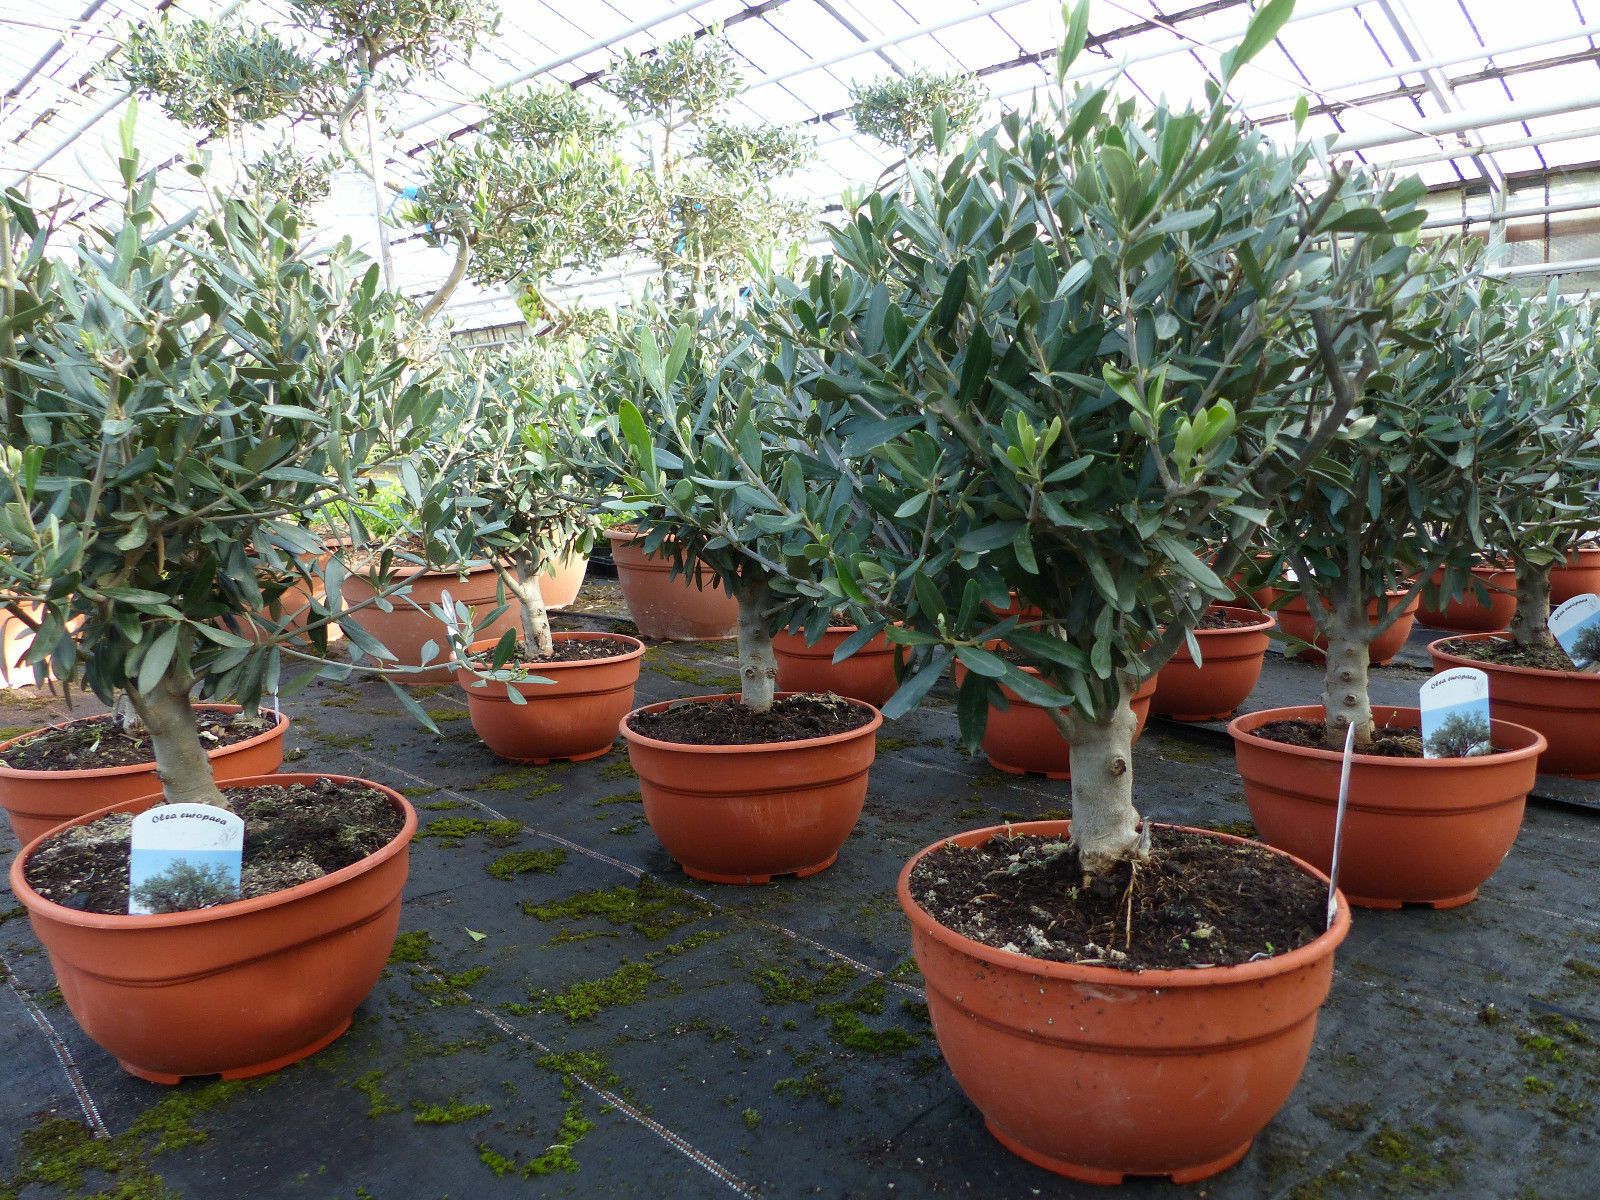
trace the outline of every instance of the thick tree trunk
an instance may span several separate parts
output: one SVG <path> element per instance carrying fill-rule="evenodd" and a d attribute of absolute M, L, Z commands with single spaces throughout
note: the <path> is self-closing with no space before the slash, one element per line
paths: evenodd
<path fill-rule="evenodd" d="M 1557 644 L 1548 627 L 1551 603 L 1551 564 L 1540 567 L 1520 563 L 1517 575 L 1517 606 L 1509 628 L 1513 642 L 1520 647 L 1553 648 Z"/>
<path fill-rule="evenodd" d="M 1093 721 L 1063 713 L 1057 720 L 1070 744 L 1072 835 L 1086 877 L 1101 876 L 1123 861 L 1135 860 L 1140 856 L 1139 815 L 1133 804 L 1132 746 L 1138 723 L 1130 704 L 1134 686 L 1124 677 L 1116 706 Z"/>
<path fill-rule="evenodd" d="M 548 614 L 539 584 L 538 562 L 534 556 L 524 553 L 513 554 L 511 571 L 497 565 L 497 572 L 518 603 L 524 640 L 530 651 L 542 656 L 553 654 L 553 642 Z"/>
<path fill-rule="evenodd" d="M 764 712 L 771 708 L 776 690 L 777 666 L 770 633 L 766 629 L 769 589 L 766 579 L 741 580 L 736 591 L 739 610 L 737 643 L 740 669 L 742 703 L 753 711 Z"/>
<path fill-rule="evenodd" d="M 1322 630 L 1327 642 L 1323 700 L 1326 722 L 1324 746 L 1333 749 L 1343 749 L 1348 725 L 1356 727 L 1355 745 L 1358 750 L 1370 746 L 1373 729 L 1369 690 L 1369 646 L 1374 630 L 1368 619 L 1362 589 L 1341 582 L 1329 596 L 1332 606 Z M 1320 607 L 1315 597 L 1308 597 L 1308 608 Z"/>
<path fill-rule="evenodd" d="M 170 803 L 202 803 L 233 810 L 215 784 L 211 765 L 199 738 L 195 714 L 189 698 L 187 681 L 176 681 L 169 674 L 149 693 L 140 693 L 131 689 L 127 694 L 153 741 L 158 777 L 162 783 L 165 800 Z"/>

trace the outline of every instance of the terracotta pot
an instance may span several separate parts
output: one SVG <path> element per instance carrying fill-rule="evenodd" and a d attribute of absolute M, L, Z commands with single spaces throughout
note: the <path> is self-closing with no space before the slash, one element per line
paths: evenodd
<path fill-rule="evenodd" d="M 1553 608 L 1576 596 L 1593 593 L 1600 594 L 1600 545 L 1578 547 L 1570 556 L 1566 566 L 1554 568 L 1551 573 L 1551 604 Z"/>
<path fill-rule="evenodd" d="M 573 603 L 584 581 L 588 562 L 588 555 L 573 553 L 564 559 L 550 564 L 539 578 L 540 595 L 547 609 L 562 609 Z"/>
<path fill-rule="evenodd" d="M 94 810 L 161 791 L 154 761 L 146 763 L 91 769 L 52 771 L 22 770 L 0 765 L 0 801 L 20 841 L 25 845 L 49 830 Z M 275 727 L 245 740 L 207 752 L 218 783 L 246 776 L 265 776 L 277 771 L 284 757 L 284 737 L 291 720 L 280 712 Z M 241 706 L 233 704 L 197 704 L 194 708 L 230 713 L 241 711 Z M 15 743 L 33 735 L 37 730 L 0 744 L 0 757 Z"/>
<path fill-rule="evenodd" d="M 1260 676 L 1270 639 L 1267 632 L 1275 625 L 1271 614 L 1263 616 L 1250 610 L 1224 607 L 1218 609 L 1231 620 L 1247 621 L 1251 624 L 1232 628 L 1194 630 L 1203 658 L 1197 667 L 1185 641 L 1156 677 L 1156 689 L 1149 706 L 1153 712 L 1182 721 L 1202 721 L 1226 718 L 1249 696 Z"/>
<path fill-rule="evenodd" d="M 0 609 L 0 690 L 35 686 L 34 670 L 24 661 L 34 641 L 33 631 L 24 623 L 4 609 Z M 19 605 L 29 616 L 36 619 L 43 611 L 42 606 L 25 602 Z M 82 626 L 83 617 L 70 618 L 67 628 L 74 632 Z M 52 671 L 46 675 L 47 680 L 54 678 Z"/>
<path fill-rule="evenodd" d="M 811 876 L 832 864 L 860 815 L 875 751 L 875 735 L 883 720 L 874 708 L 871 722 L 848 732 L 798 741 L 729 746 L 706 746 L 664 742 L 639 734 L 631 728 L 631 713 L 621 724 L 633 766 L 638 775 L 646 817 L 662 845 L 690 876 L 712 882 L 746 884 L 766 883 L 775 875 Z M 696 697 L 690 703 L 737 702 L 737 695 Z M 638 712 L 656 712 L 683 701 L 666 701 L 642 707 Z"/>
<path fill-rule="evenodd" d="M 1047 709 L 1030 703 L 1002 684 L 1001 689 L 1010 706 L 1005 711 L 990 705 L 981 747 L 994 768 L 1008 774 L 1041 774 L 1052 780 L 1070 780 L 1070 746 L 1057 729 Z M 1137 721 L 1134 741 L 1141 736 L 1147 722 L 1157 684 L 1156 676 L 1140 684 L 1130 703 Z M 957 662 L 954 677 L 958 689 L 966 675 L 966 668 Z M 1021 670 L 1036 676 L 1040 673 L 1034 668 L 1022 665 Z"/>
<path fill-rule="evenodd" d="M 1600 780 L 1600 674 L 1552 671 L 1484 662 L 1455 655 L 1445 648 L 1445 642 L 1499 640 L 1495 634 L 1479 634 L 1436 641 L 1428 647 L 1436 672 L 1463 666 L 1481 669 L 1488 675 L 1491 706 L 1495 719 L 1511 721 L 1538 731 L 1549 743 L 1537 762 L 1539 772 Z"/>
<path fill-rule="evenodd" d="M 1253 568 L 1242 569 L 1230 577 L 1228 581 L 1238 598 L 1250 600 L 1261 609 L 1265 609 L 1282 593 L 1275 587 L 1263 582 L 1261 586 L 1251 588 L 1250 583 L 1252 576 L 1258 576 L 1276 562 L 1276 556 L 1271 554 L 1256 554 L 1251 556 L 1254 564 Z"/>
<path fill-rule="evenodd" d="M 702 566 L 696 566 L 692 579 L 683 575 L 673 578 L 671 556 L 659 557 L 643 553 L 643 539 L 627 529 L 607 529 L 620 586 L 629 611 L 642 637 L 679 641 L 722 640 L 737 635 L 738 602 L 716 585 L 714 574 Z"/>
<path fill-rule="evenodd" d="M 1426 626 L 1460 632 L 1497 632 L 1507 628 L 1517 608 L 1515 569 L 1481 566 L 1472 569 L 1473 578 L 1489 589 L 1489 605 L 1480 603 L 1475 590 L 1468 590 L 1460 598 L 1446 602 L 1442 608 L 1434 609 L 1423 606 L 1419 608 L 1419 618 Z M 1432 582 L 1438 586 L 1444 574 L 1441 569 L 1434 572 Z"/>
<path fill-rule="evenodd" d="M 1312 644 L 1309 648 L 1299 650 L 1293 655 L 1303 660 L 1318 663 L 1325 662 L 1326 641 L 1316 630 L 1303 594 L 1295 594 L 1277 612 L 1279 629 L 1286 635 Z M 1400 617 L 1381 635 L 1369 645 L 1369 661 L 1375 665 L 1386 665 L 1397 655 L 1409 636 L 1420 602 L 1420 595 L 1412 598 Z M 1367 612 L 1370 622 L 1376 624 L 1379 618 L 1378 600 L 1369 601 Z M 1399 592 L 1388 593 L 1390 604 L 1396 603 L 1404 594 Z"/>
<path fill-rule="evenodd" d="M 1353 905 L 1391 910 L 1409 902 L 1444 909 L 1468 903 L 1500 864 L 1515 841 L 1545 739 L 1534 730 L 1498 719 L 1492 721 L 1494 753 L 1476 758 L 1416 759 L 1357 754 L 1353 759 L 1339 882 Z M 1331 862 L 1342 755 L 1336 751 L 1277 743 L 1252 732 L 1267 722 L 1297 719 L 1323 721 L 1321 705 L 1270 709 L 1239 716 L 1229 726 L 1250 812 L 1263 841 L 1299 856 L 1325 872 Z M 1377 726 L 1418 726 L 1418 709 L 1374 706 Z"/>
<path fill-rule="evenodd" d="M 777 686 L 781 690 L 791 692 L 832 692 L 879 707 L 893 695 L 899 686 L 893 669 L 897 650 L 882 633 L 873 638 L 848 658 L 838 663 L 833 662 L 833 656 L 840 644 L 859 630 L 855 625 L 830 626 L 814 646 L 808 646 L 802 635 L 783 632 L 774 635 L 772 643 L 778 666 Z"/>
<path fill-rule="evenodd" d="M 323 877 L 270 895 L 187 912 L 139 916 L 87 914 L 43 900 L 24 880 L 24 864 L 40 843 L 34 840 L 12 863 L 10 885 L 49 954 L 65 1003 L 88 1036 L 115 1057 L 129 1073 L 157 1083 L 176 1084 L 182 1077 L 217 1074 L 232 1080 L 268 1073 L 312 1054 L 339 1037 L 382 971 L 395 938 L 416 815 L 407 800 L 392 790 L 374 784 L 406 820 L 395 840 L 367 858 Z M 306 773 L 235 778 L 225 788 L 343 778 Z M 112 811 L 139 813 L 158 802 L 158 795 L 120 802 L 74 819 L 80 825 Z"/>
<path fill-rule="evenodd" d="M 374 604 L 352 615 L 358 624 L 398 657 L 398 661 L 381 665 L 419 666 L 423 647 L 432 640 L 439 649 L 429 662 L 439 664 L 413 674 L 394 677 L 397 682 L 409 685 L 449 682 L 455 677 L 448 650 L 448 629 L 429 611 L 430 605 L 439 604 L 447 590 L 454 602 L 467 604 L 479 614 L 485 614 L 497 605 L 498 579 L 493 568 L 484 564 L 462 576 L 454 572 L 428 572 L 411 581 L 409 595 L 392 595 L 387 599 L 393 610 L 386 613 Z M 347 606 L 363 603 L 375 594 L 368 574 L 351 574 L 344 583 L 341 594 Z M 486 628 L 477 631 L 479 638 L 495 639 L 519 624 L 516 604 L 508 597 L 507 610 Z M 397 569 L 404 574 L 404 563 Z"/>
<path fill-rule="evenodd" d="M 554 642 L 612 640 L 627 643 L 629 651 L 612 658 L 533 664 L 531 673 L 552 680 L 550 684 L 482 681 L 474 673 L 457 668 L 456 679 L 466 692 L 473 727 L 494 754 L 513 761 L 544 764 L 554 760 L 585 761 L 610 752 L 622 717 L 632 708 L 644 645 L 633 637 L 593 632 L 557 632 L 552 635 Z M 493 639 L 472 643 L 471 652 L 493 649 Z M 520 705 L 509 700 L 508 689 L 513 689 L 526 700 Z"/>
<path fill-rule="evenodd" d="M 1086 1183 L 1117 1184 L 1127 1175 L 1166 1175 L 1179 1184 L 1204 1179 L 1236 1163 L 1293 1092 L 1309 1053 L 1318 1010 L 1330 990 L 1334 951 L 1349 931 L 1349 906 L 1340 902 L 1333 927 L 1304 947 L 1271 958 L 1236 966 L 1136 972 L 1039 960 L 979 944 L 939 924 L 911 897 L 910 877 L 919 860 L 950 841 L 972 847 L 1006 832 L 1066 836 L 1069 822 L 1044 820 L 962 833 L 924 848 L 899 874 L 899 902 L 911 921 L 913 951 L 927 984 L 929 1012 L 940 1049 L 959 1084 L 983 1116 L 990 1132 L 1010 1150 L 1038 1166 Z M 1307 874 L 1324 878 L 1308 864 L 1294 860 Z M 1227 835 L 1207 834 L 1222 841 L 1243 842 Z"/>

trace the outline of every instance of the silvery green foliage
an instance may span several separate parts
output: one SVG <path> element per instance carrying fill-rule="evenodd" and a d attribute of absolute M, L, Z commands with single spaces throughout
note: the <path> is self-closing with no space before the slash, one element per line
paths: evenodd
<path fill-rule="evenodd" d="M 391 63 L 405 72 L 434 73 L 453 62 L 466 60 L 475 46 L 495 32 L 500 14 L 492 0 L 290 0 L 290 8 L 300 26 L 321 37 L 336 56 L 370 72 Z"/>
<path fill-rule="evenodd" d="M 153 180 L 140 181 L 131 120 L 123 126 L 124 205 L 110 221 L 78 230 L 69 254 L 50 258 L 39 214 L 16 192 L 5 195 L 0 237 L 6 276 L 17 280 L 0 310 L 0 389 L 6 433 L 4 503 L 0 510 L 0 601 L 15 611 L 25 601 L 43 608 L 29 660 L 38 675 L 81 682 L 107 703 L 120 691 L 186 700 L 189 690 L 254 705 L 266 690 L 288 690 L 321 672 L 348 673 L 348 665 L 323 663 L 330 620 L 376 657 L 386 653 L 351 617 L 319 608 L 304 629 L 275 628 L 256 641 L 235 633 L 296 583 L 338 590 L 337 567 L 322 581 L 314 564 L 322 545 L 303 522 L 353 487 L 358 466 L 383 460 L 385 435 L 431 423 L 433 398 L 409 381 L 406 360 L 391 353 L 393 308 L 378 291 L 375 271 L 344 247 L 311 253 L 287 205 L 262 210 L 246 200 L 212 197 L 210 206 L 164 226 L 156 211 Z M 283 672 L 298 661 L 307 669 L 293 684 Z"/>
<path fill-rule="evenodd" d="M 220 136 L 239 126 L 259 126 L 279 117 L 330 116 L 338 111 L 349 88 L 349 79 L 339 64 L 318 61 L 270 31 L 235 21 L 211 22 L 199 19 L 180 24 L 166 15 L 131 33 L 124 44 L 122 57 L 106 67 L 141 95 L 156 98 L 170 119 Z"/>
<path fill-rule="evenodd" d="M 283 200 L 300 213 L 322 200 L 329 194 L 333 173 L 339 165 L 339 159 L 333 155 L 309 156 L 291 143 L 286 142 L 266 152 L 244 169 L 256 193 L 269 200 Z"/>
<path fill-rule="evenodd" d="M 1563 564 L 1579 544 L 1600 534 L 1600 404 L 1595 399 L 1600 382 L 1600 346 L 1592 301 L 1560 298 L 1553 279 L 1546 294 L 1527 296 L 1507 293 L 1508 318 L 1522 335 L 1503 365 L 1512 395 L 1505 419 L 1513 451 L 1488 464 L 1481 474 L 1483 539 L 1493 560 L 1512 562 L 1517 573 L 1519 604 L 1510 631 L 1520 645 L 1554 645 L 1548 629 L 1550 570 Z"/>
<path fill-rule="evenodd" d="M 859 131 L 896 148 L 909 157 L 928 154 L 945 137 L 936 137 L 935 122 L 940 122 L 949 136 L 966 134 L 976 126 L 987 93 L 976 77 L 962 74 L 946 74 L 924 69 L 901 75 L 889 75 L 864 84 L 851 85 L 851 118 Z"/>
<path fill-rule="evenodd" d="M 827 566 L 826 588 L 882 614 L 873 628 L 917 649 L 911 674 L 884 712 L 907 712 L 957 660 L 969 670 L 958 701 L 964 739 L 975 746 L 1000 683 L 1077 721 L 1104 721 L 1166 659 L 1209 601 L 1229 592 L 1202 555 L 1207 524 L 1220 520 L 1233 540 L 1216 564 L 1225 575 L 1268 513 L 1262 502 L 1301 470 L 1345 422 L 1358 396 L 1312 398 L 1300 382 L 1318 360 L 1366 361 L 1411 288 L 1409 237 L 1424 218 L 1416 180 L 1387 186 L 1342 169 L 1315 190 L 1305 181 L 1316 147 L 1279 148 L 1248 127 L 1214 88 L 1209 108 L 1138 115 L 1104 88 L 1081 89 L 976 137 L 936 175 L 912 164 L 908 181 L 862 199 L 833 233 L 834 252 L 801 280 L 778 280 L 758 305 L 770 383 L 842 416 L 810 431 L 815 461 L 849 488 L 853 520 L 841 529 L 812 503 L 777 506 L 812 535 L 804 556 Z M 1227 70 L 1267 43 L 1289 9 L 1278 2 L 1263 8 Z M 1036 681 L 987 647 L 1002 638 L 1046 675 Z M 1086 7 L 1072 14 L 1061 70 L 1085 40 Z M 1018 619 L 1010 598 L 1044 615 Z"/>
<path fill-rule="evenodd" d="M 430 158 L 425 183 L 406 211 L 436 239 L 464 238 L 474 255 L 468 271 L 481 285 L 518 281 L 539 295 L 541 307 L 553 306 L 544 285 L 559 270 L 625 266 L 641 259 L 655 263 L 663 293 L 699 304 L 743 281 L 750 260 L 802 236 L 810 217 L 810 208 L 780 192 L 772 183 L 810 159 L 810 140 L 795 131 L 734 124 L 718 116 L 742 83 L 726 41 L 717 34 L 671 40 L 647 55 L 625 54 L 598 85 L 619 103 L 633 130 L 570 88 L 541 88 L 480 98 L 488 113 L 476 139 L 453 142 Z"/>

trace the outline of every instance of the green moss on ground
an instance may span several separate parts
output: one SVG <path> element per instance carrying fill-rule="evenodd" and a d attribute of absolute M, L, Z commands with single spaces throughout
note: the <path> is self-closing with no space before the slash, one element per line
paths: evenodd
<path fill-rule="evenodd" d="M 489 1114 L 493 1111 L 492 1105 L 486 1103 L 468 1104 L 458 1101 L 453 1101 L 445 1105 L 424 1104 L 413 1100 L 413 1123 L 423 1125 L 448 1125 L 464 1123 Z"/>
<path fill-rule="evenodd" d="M 487 839 L 491 845 L 504 846 L 515 840 L 524 828 L 523 822 L 511 819 L 501 820 L 461 817 L 437 818 L 415 834 L 413 840 L 418 841 L 428 838 L 437 838 L 444 847 L 457 847 L 468 837 L 481 836 Z"/>
<path fill-rule="evenodd" d="M 249 1091 L 270 1086 L 271 1077 L 247 1081 L 221 1081 L 175 1091 L 135 1118 L 126 1131 L 101 1139 L 85 1124 L 65 1117 L 51 1117 L 20 1133 L 16 1145 L 14 1174 L 0 1181 L 0 1200 L 38 1195 L 41 1187 L 66 1200 L 180 1200 L 180 1194 L 168 1188 L 150 1160 L 170 1151 L 208 1142 L 211 1131 L 195 1123 L 200 1116 L 222 1108 Z"/>
<path fill-rule="evenodd" d="M 424 709 L 426 715 L 437 724 L 450 723 L 467 719 L 469 714 L 468 710 L 452 707 L 437 706 Z"/>
<path fill-rule="evenodd" d="M 582 891 L 546 905 L 525 901 L 521 907 L 526 914 L 544 922 L 567 921 L 598 917 L 617 927 L 630 928 L 651 940 L 658 940 L 686 925 L 709 916 L 714 911 L 711 906 L 681 889 L 660 884 L 644 876 L 636 886 L 618 885 L 611 888 Z"/>
<path fill-rule="evenodd" d="M 480 966 L 452 974 L 446 974 L 441 977 L 428 979 L 417 978 L 412 981 L 413 990 L 427 997 L 434 1006 L 449 1006 L 467 1004 L 471 998 L 467 991 L 489 972 L 489 967 Z"/>
<path fill-rule="evenodd" d="M 392 964 L 423 962 L 432 943 L 431 934 L 425 930 L 398 934 L 387 961 Z"/>
<path fill-rule="evenodd" d="M 567 851 L 562 847 L 545 850 L 527 850 L 510 852 L 487 864 L 485 869 L 488 874 L 496 878 L 509 881 L 521 874 L 530 873 L 550 874 L 559 869 L 566 861 Z"/>
<path fill-rule="evenodd" d="M 475 790 L 510 791 L 526 789 L 528 797 L 550 794 L 560 790 L 561 784 L 548 781 L 549 767 L 541 767 L 525 764 L 519 764 L 506 767 L 497 771 L 478 784 Z"/>
<path fill-rule="evenodd" d="M 584 1116 L 581 1100 L 573 1100 L 568 1106 L 555 1134 L 555 1140 L 539 1155 L 526 1161 L 520 1161 L 520 1154 L 508 1158 L 484 1142 L 478 1144 L 480 1160 L 499 1177 L 511 1176 L 529 1179 L 559 1171 L 569 1173 L 577 1171 L 579 1165 L 572 1151 L 596 1125 Z"/>
<path fill-rule="evenodd" d="M 350 1086 L 367 1097 L 368 1101 L 367 1118 L 374 1119 L 401 1111 L 401 1106 L 382 1090 L 381 1082 L 387 1072 L 380 1070 L 373 1070 L 352 1081 Z"/>
<path fill-rule="evenodd" d="M 899 752 L 919 744 L 917 740 L 911 738 L 891 736 L 880 734 L 875 739 L 876 754 L 881 755 Z"/>
<path fill-rule="evenodd" d="M 881 977 L 860 982 L 861 976 L 846 963 L 821 964 L 808 959 L 804 969 L 772 968 L 755 971 L 752 976 L 763 1003 L 771 1005 L 810 1004 L 814 1015 L 828 1021 L 830 1039 L 845 1050 L 882 1057 L 899 1055 L 922 1046 L 927 1032 L 926 1007 L 920 1006 L 920 1013 L 905 1005 L 901 1010 L 921 1026 L 914 1030 L 891 1024 L 881 1028 L 868 1023 L 865 1018 L 884 1016 L 887 981 Z M 848 996 L 841 995 L 857 983 Z"/>
<path fill-rule="evenodd" d="M 602 780 L 611 782 L 627 778 L 637 778 L 637 774 L 628 758 L 622 757 L 610 761 L 601 769 L 600 776 Z"/>
<path fill-rule="evenodd" d="M 621 1084 L 620 1078 L 603 1052 L 591 1050 L 555 1052 L 543 1056 L 536 1061 L 538 1066 L 561 1076 L 563 1083 L 562 1099 L 573 1099 L 577 1094 L 574 1080 L 586 1082 L 596 1087 L 611 1089 Z"/>
<path fill-rule="evenodd" d="M 642 804 L 642 793 L 637 789 L 632 791 L 599 798 L 590 803 L 595 807 L 602 807 L 620 804 Z"/>
<path fill-rule="evenodd" d="M 436 793 L 439 790 L 437 786 L 424 784 L 411 787 L 398 789 L 402 795 L 409 799 L 413 799 Z"/>
<path fill-rule="evenodd" d="M 579 981 L 559 992 L 540 990 L 529 994 L 530 998 L 540 1010 L 559 1013 L 570 1022 L 592 1020 L 604 1011 L 637 1003 L 645 997 L 651 986 L 662 979 L 652 963 L 642 961 L 623 964 L 610 974 L 598 979 Z"/>

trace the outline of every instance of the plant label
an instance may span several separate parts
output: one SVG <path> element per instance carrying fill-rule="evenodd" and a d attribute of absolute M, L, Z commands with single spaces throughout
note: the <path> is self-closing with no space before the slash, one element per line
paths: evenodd
<path fill-rule="evenodd" d="M 1591 593 L 1573 597 L 1554 610 L 1549 619 L 1550 631 L 1579 672 L 1600 672 L 1600 596 Z"/>
<path fill-rule="evenodd" d="M 1429 758 L 1459 758 L 1492 754 L 1489 690 L 1487 673 L 1475 668 L 1458 668 L 1436 675 L 1424 682 L 1420 690 L 1421 733 L 1424 757 Z"/>
<path fill-rule="evenodd" d="M 133 818 L 131 834 L 129 914 L 167 913 L 214 906 L 239 898 L 245 822 L 224 808 L 202 804 L 184 803 L 155 806 Z"/>
<path fill-rule="evenodd" d="M 1346 736 L 1342 756 L 1340 781 L 1335 818 L 1334 842 L 1329 872 L 1329 884 L 1326 911 L 1326 928 L 1331 928 L 1336 918 L 1338 907 L 1338 882 L 1342 848 L 1342 842 L 1354 751 L 1355 725 L 1349 722 L 1346 727 Z"/>

